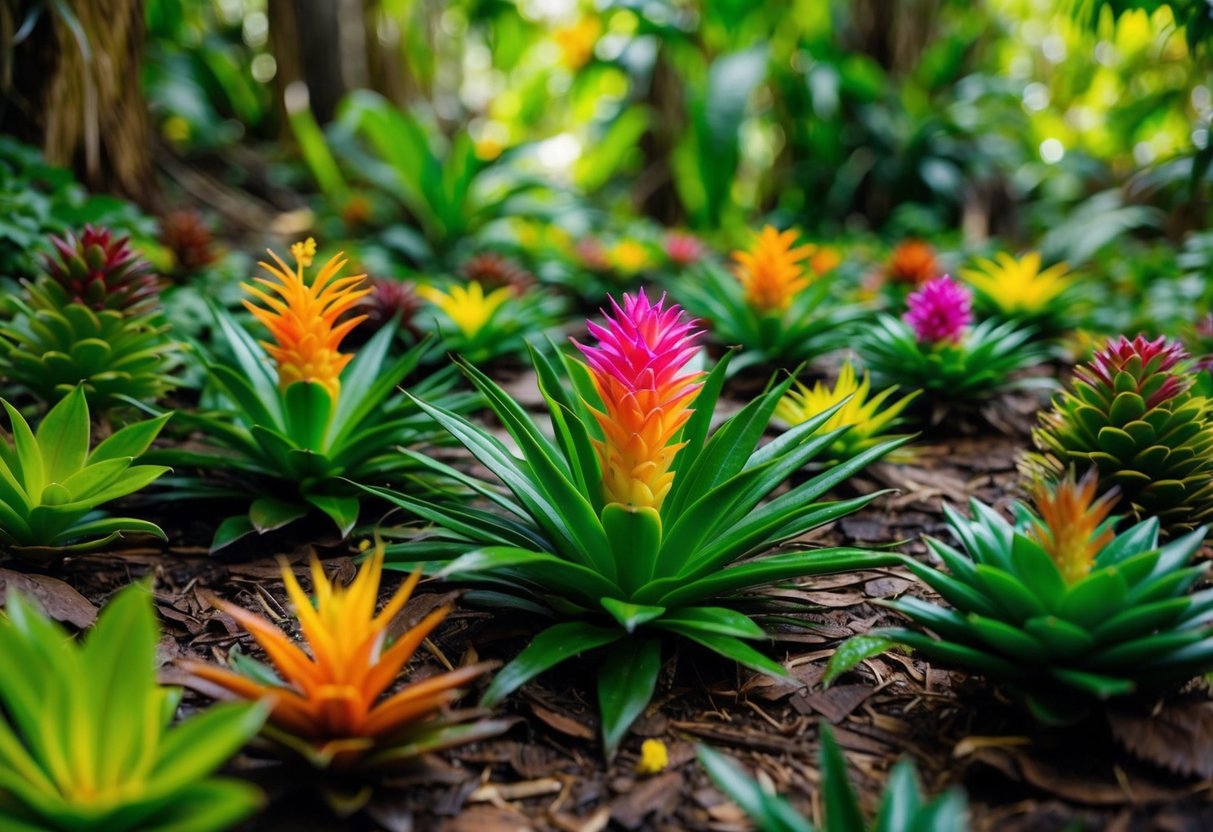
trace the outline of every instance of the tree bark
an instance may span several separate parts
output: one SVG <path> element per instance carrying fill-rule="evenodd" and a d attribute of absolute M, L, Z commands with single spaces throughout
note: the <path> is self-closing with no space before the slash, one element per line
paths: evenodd
<path fill-rule="evenodd" d="M 269 0 L 267 6 L 271 50 L 277 65 L 275 78 L 277 105 L 281 110 L 284 90 L 294 82 L 301 81 L 308 87 L 310 107 L 317 121 L 322 124 L 332 121 L 338 103 L 348 89 L 342 59 L 342 42 L 339 9 L 341 4 L 328 0 Z"/>
<path fill-rule="evenodd" d="M 147 110 L 140 85 L 140 63 L 146 35 L 142 0 L 69 0 L 67 7 L 79 23 L 86 41 L 78 41 L 69 22 L 48 4 L 29 36 L 12 51 L 11 87 L 5 90 L 6 103 L 0 111 L 0 130 L 41 148 L 50 163 L 73 168 L 90 189 L 121 195 L 151 209 L 157 194 L 149 145 L 151 136 Z M 18 10 L 17 21 L 22 19 L 29 3 Z"/>

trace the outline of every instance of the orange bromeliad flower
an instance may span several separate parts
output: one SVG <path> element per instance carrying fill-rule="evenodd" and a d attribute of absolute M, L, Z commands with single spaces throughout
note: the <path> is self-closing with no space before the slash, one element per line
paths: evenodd
<path fill-rule="evenodd" d="M 296 262 L 295 269 L 290 269 L 274 251 L 267 250 L 275 264 L 259 263 L 274 279 L 256 277 L 253 281 L 277 293 L 277 298 L 247 283 L 241 287 L 268 308 L 263 308 L 246 299 L 243 305 L 270 331 L 277 344 L 261 343 L 277 364 L 280 388 L 285 389 L 295 382 L 304 381 L 322 385 L 335 402 L 340 390 L 340 373 L 353 356 L 337 351 L 341 341 L 355 327 L 365 319 L 365 315 L 358 315 L 338 323 L 339 318 L 371 291 L 364 284 L 365 275 L 337 278 L 347 262 L 340 253 L 328 261 L 309 286 L 304 280 L 304 270 L 311 266 L 316 250 L 314 239 L 308 238 L 305 242 L 292 245 L 291 252 Z"/>
<path fill-rule="evenodd" d="M 897 283 L 907 283 L 913 285 L 921 285 L 937 277 L 939 270 L 934 249 L 928 243 L 918 240 L 906 240 L 898 245 L 891 254 L 887 269 L 889 279 Z"/>
<path fill-rule="evenodd" d="M 577 345 L 585 357 L 606 412 L 592 410 L 605 435 L 605 441 L 594 440 L 602 468 L 605 501 L 609 503 L 659 508 L 673 481 L 672 462 L 684 443 L 673 441 L 693 411 L 689 406 L 700 388 L 703 373 L 683 371 L 697 350 L 695 342 L 701 333 L 676 304 L 665 308 L 665 296 L 653 305 L 642 290 L 636 295 L 624 294 L 622 307 L 612 298 L 606 327 L 590 322 L 588 331 L 599 341 L 596 347 Z"/>
<path fill-rule="evenodd" d="M 1087 576 L 1097 555 L 1115 537 L 1112 528 L 1098 529 L 1107 518 L 1117 499 L 1116 493 L 1110 492 L 1095 500 L 1098 483 L 1096 471 L 1092 470 L 1076 483 L 1072 469 L 1055 487 L 1051 488 L 1040 482 L 1033 485 L 1031 497 L 1041 519 L 1029 532 L 1053 560 L 1066 583 L 1071 584 Z"/>
<path fill-rule="evenodd" d="M 450 611 L 450 606 L 435 610 L 385 648 L 387 629 L 409 598 L 420 577 L 420 570 L 413 573 L 376 615 L 375 610 L 384 559 L 384 548 L 378 544 L 355 578 L 346 588 L 333 585 L 314 556 L 310 565 L 317 606 L 313 606 L 289 567 L 283 564 L 283 580 L 311 656 L 290 640 L 275 624 L 236 605 L 212 598 L 212 603 L 243 626 L 262 647 L 283 681 L 274 684 L 204 662 L 190 661 L 183 664 L 196 680 L 215 685 L 240 698 L 271 700 L 270 728 L 291 739 L 290 746 L 307 745 L 311 760 L 346 766 L 359 762 L 372 750 L 390 754 L 393 747 L 416 739 L 415 732 L 444 727 L 439 713 L 462 695 L 460 688 L 492 667 L 488 664 L 469 665 L 416 682 L 381 700 L 419 646 Z"/>
<path fill-rule="evenodd" d="M 750 251 L 736 251 L 732 255 L 737 264 L 735 275 L 743 286 L 747 302 L 756 309 L 762 311 L 784 311 L 789 307 L 795 295 L 808 286 L 812 280 L 805 274 L 804 261 L 813 256 L 817 246 L 808 245 L 792 248 L 798 236 L 795 230 L 781 232 L 769 225 L 763 228 Z"/>

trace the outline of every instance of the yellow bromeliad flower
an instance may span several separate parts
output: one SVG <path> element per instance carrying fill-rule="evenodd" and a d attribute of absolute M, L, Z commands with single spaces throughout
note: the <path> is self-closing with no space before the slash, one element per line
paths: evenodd
<path fill-rule="evenodd" d="M 560 50 L 562 63 L 570 70 L 577 70 L 589 62 L 602 28 L 600 20 L 596 17 L 586 16 L 575 22 L 552 31 L 552 36 Z"/>
<path fill-rule="evenodd" d="M 781 232 L 769 225 L 763 228 L 750 250 L 734 252 L 732 256 L 737 265 L 735 274 L 743 287 L 747 303 L 758 311 L 784 311 L 789 308 L 793 298 L 811 282 L 805 271 L 804 262 L 813 255 L 816 247 L 808 245 L 793 248 L 799 234 L 793 230 Z"/>
<path fill-rule="evenodd" d="M 642 290 L 636 295 L 624 294 L 622 308 L 612 297 L 605 327 L 591 322 L 587 327 L 599 344 L 591 348 L 577 344 L 584 355 L 595 386 L 603 402 L 604 411 L 592 410 L 604 434 L 604 440 L 593 439 L 602 467 L 604 500 L 626 506 L 658 509 L 674 482 L 673 459 L 685 443 L 672 441 L 692 415 L 691 405 L 702 384 L 703 373 L 684 369 L 697 350 L 695 343 L 701 333 L 676 304 L 665 308 L 665 296 L 653 305 Z"/>
<path fill-rule="evenodd" d="M 1056 565 L 1060 574 L 1067 584 L 1072 584 L 1089 574 L 1096 556 L 1115 537 L 1112 528 L 1100 529 L 1115 504 L 1118 495 L 1112 491 L 1095 500 L 1098 484 L 1097 471 L 1093 468 L 1080 481 L 1075 482 L 1073 469 L 1053 487 L 1037 481 L 1032 487 L 1031 496 L 1040 519 L 1028 534 L 1039 543 Z"/>
<path fill-rule="evenodd" d="M 255 277 L 254 282 L 272 291 L 277 297 L 247 283 L 241 284 L 243 289 L 268 308 L 262 308 L 246 298 L 243 304 L 270 332 L 277 343 L 260 342 L 277 364 L 280 387 L 284 390 L 292 384 L 301 381 L 320 384 L 335 402 L 340 390 L 340 373 L 353 356 L 338 351 L 341 340 L 366 317 L 356 315 L 338 324 L 338 319 L 371 291 L 364 287 L 365 274 L 337 277 L 347 262 L 340 253 L 326 263 L 309 286 L 303 272 L 311 266 L 316 252 L 315 240 L 309 237 L 305 242 L 292 244 L 291 251 L 297 265 L 291 270 L 273 250 L 267 250 L 275 264 L 259 263 L 274 279 Z"/>
<path fill-rule="evenodd" d="M 1038 314 L 1048 309 L 1071 285 L 1067 264 L 1059 263 L 1041 271 L 1041 255 L 1037 252 L 1031 252 L 1018 259 L 1000 251 L 993 259 L 979 259 L 973 268 L 961 271 L 961 276 L 992 304 L 1005 314 Z"/>
<path fill-rule="evenodd" d="M 420 579 L 420 569 L 411 575 L 376 615 L 375 611 L 384 560 L 383 545 L 376 545 L 352 582 L 345 588 L 332 583 L 314 556 L 310 565 L 316 605 L 311 602 L 288 565 L 282 567 L 283 580 L 311 656 L 294 643 L 277 625 L 237 605 L 217 599 L 211 601 L 245 628 L 264 650 L 282 680 L 272 683 L 205 662 L 189 661 L 183 664 L 195 680 L 215 685 L 238 697 L 271 701 L 270 726 L 294 748 L 305 743 L 314 762 L 344 766 L 355 764 L 374 751 L 390 748 L 410 730 L 436 724 L 443 709 L 460 697 L 460 688 L 489 669 L 491 664 L 470 665 L 407 685 L 383 698 L 420 645 L 451 611 L 445 606 L 433 611 L 387 646 L 387 631 Z"/>
<path fill-rule="evenodd" d="M 486 295 L 480 282 L 472 281 L 464 285 L 453 285 L 447 292 L 432 286 L 423 286 L 418 289 L 419 294 L 439 308 L 466 337 L 472 337 L 485 327 L 500 308 L 506 304 L 514 295 L 512 288 L 508 286 L 499 287 Z"/>
<path fill-rule="evenodd" d="M 915 391 L 881 409 L 884 404 L 897 390 L 896 386 L 885 389 L 869 399 L 871 386 L 869 374 L 865 372 L 859 379 L 852 364 L 848 361 L 842 365 L 837 380 L 832 388 L 819 380 L 811 389 L 799 382 L 785 394 L 776 407 L 775 415 L 791 427 L 801 424 L 842 401 L 847 401 L 818 431 L 822 434 L 846 426 L 852 428 L 836 439 L 828 450 L 829 456 L 836 459 L 847 458 L 877 444 L 886 430 L 896 424 L 901 413 L 922 391 Z"/>
<path fill-rule="evenodd" d="M 633 276 L 650 265 L 651 259 L 648 249 L 642 244 L 634 240 L 623 240 L 612 246 L 607 255 L 609 260 L 616 270 L 625 276 Z"/>

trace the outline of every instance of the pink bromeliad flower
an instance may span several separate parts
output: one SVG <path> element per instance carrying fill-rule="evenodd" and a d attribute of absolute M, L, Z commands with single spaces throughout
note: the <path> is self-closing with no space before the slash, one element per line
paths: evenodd
<path fill-rule="evenodd" d="M 696 236 L 689 233 L 677 231 L 669 231 L 665 236 L 663 243 L 666 255 L 672 263 L 680 267 L 689 267 L 700 261 L 706 254 L 706 245 Z"/>
<path fill-rule="evenodd" d="M 907 311 L 902 318 L 914 331 L 917 340 L 921 343 L 959 342 L 966 328 L 973 322 L 972 305 L 972 294 L 969 289 L 954 282 L 948 274 L 928 281 L 918 290 L 907 297 Z"/>
<path fill-rule="evenodd" d="M 694 411 L 689 407 L 702 384 L 703 373 L 684 370 L 698 349 L 696 341 L 703 333 L 678 305 L 667 305 L 664 294 L 654 305 L 642 290 L 635 295 L 624 294 L 622 307 L 612 297 L 605 326 L 588 323 L 589 332 L 598 342 L 596 346 L 576 345 L 583 353 L 605 410 L 593 412 L 605 435 L 604 441 L 594 441 L 602 468 L 604 496 L 608 503 L 659 508 L 673 481 L 672 461 L 683 445 L 672 441 Z"/>

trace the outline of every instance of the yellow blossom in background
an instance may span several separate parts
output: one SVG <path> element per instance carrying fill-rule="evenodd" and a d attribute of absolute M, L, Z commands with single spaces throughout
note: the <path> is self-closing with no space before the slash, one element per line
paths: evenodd
<path fill-rule="evenodd" d="M 1032 488 L 1031 496 L 1040 519 L 1028 534 L 1039 543 L 1056 565 L 1060 574 L 1068 585 L 1088 576 L 1098 554 L 1115 536 L 1111 528 L 1099 529 L 1110 513 L 1117 499 L 1115 491 L 1107 493 L 1095 500 L 1098 483 L 1097 471 L 1093 469 L 1076 483 L 1072 469 L 1054 488 L 1038 481 Z"/>
<path fill-rule="evenodd" d="M 601 22 L 597 17 L 586 16 L 571 24 L 555 29 L 551 35 L 561 51 L 561 63 L 570 70 L 577 70 L 589 62 L 602 28 Z"/>
<path fill-rule="evenodd" d="M 651 775 L 659 773 L 669 766 L 668 752 L 664 743 L 658 739 L 646 739 L 642 744 L 640 757 L 636 765 L 637 773 L 643 775 Z"/>
<path fill-rule="evenodd" d="M 644 245 L 634 240 L 624 240 L 615 244 L 608 252 L 608 258 L 612 266 L 623 275 L 631 276 L 647 268 L 651 262 L 649 251 Z"/>
<path fill-rule="evenodd" d="M 496 289 L 486 295 L 480 283 L 474 281 L 462 286 L 454 285 L 447 292 L 432 286 L 423 286 L 418 289 L 418 294 L 439 308 L 465 336 L 470 337 L 479 332 L 490 320 L 497 311 L 513 297 L 513 290 L 507 286 Z"/>
<path fill-rule="evenodd" d="M 799 234 L 793 230 L 781 232 L 769 225 L 763 228 L 753 246 L 747 251 L 735 251 L 732 256 L 737 265 L 735 275 L 744 288 L 746 301 L 758 311 L 786 311 L 795 295 L 808 286 L 811 281 L 805 274 L 804 261 L 812 256 L 816 247 L 807 245 L 793 248 Z"/>
<path fill-rule="evenodd" d="M 492 161 L 498 158 L 507 146 L 499 139 L 492 137 L 485 137 L 478 140 L 474 143 L 474 151 L 476 156 L 483 161 Z"/>
<path fill-rule="evenodd" d="M 1033 314 L 1043 312 L 1071 286 L 1071 280 L 1066 263 L 1059 263 L 1041 270 L 1041 255 L 1037 252 L 1031 252 L 1018 259 L 1000 251 L 993 259 L 979 259 L 973 268 L 961 271 L 961 276 L 985 298 L 1002 312 L 1009 314 Z"/>
<path fill-rule="evenodd" d="M 293 270 L 272 250 L 267 251 L 275 263 L 259 263 L 274 279 L 256 277 L 253 282 L 275 293 L 276 297 L 250 284 L 241 284 L 243 289 L 267 309 L 246 299 L 243 304 L 272 334 L 276 343 L 260 342 L 277 364 L 280 385 L 283 390 L 298 381 L 312 382 L 324 387 L 335 402 L 340 390 L 339 374 L 353 356 L 338 351 L 341 340 L 366 317 L 357 315 L 340 323 L 336 322 L 371 290 L 362 287 L 366 276 L 337 277 L 347 262 L 340 253 L 326 262 L 309 287 L 303 271 L 311 266 L 316 253 L 315 239 L 309 238 L 290 247 L 297 266 Z"/>
<path fill-rule="evenodd" d="M 776 407 L 775 415 L 790 427 L 799 425 L 841 402 L 846 402 L 819 430 L 822 434 L 847 426 L 852 428 L 833 442 L 828 452 L 831 457 L 845 458 L 874 446 L 882 438 L 882 434 L 895 423 L 902 412 L 922 391 L 915 391 L 883 408 L 887 400 L 897 391 L 897 387 L 887 388 L 869 399 L 871 386 L 869 374 L 865 372 L 861 379 L 857 377 L 854 366 L 848 360 L 840 368 L 838 378 L 832 388 L 820 380 L 811 388 L 799 382 L 785 394 Z"/>

